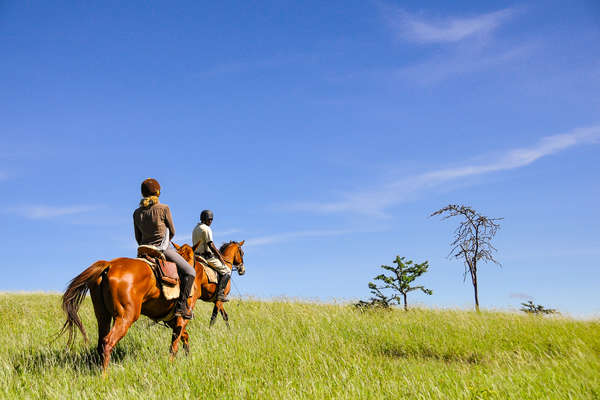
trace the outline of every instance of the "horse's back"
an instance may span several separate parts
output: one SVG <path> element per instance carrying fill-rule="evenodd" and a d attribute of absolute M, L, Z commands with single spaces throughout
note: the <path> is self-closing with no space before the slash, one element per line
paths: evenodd
<path fill-rule="evenodd" d="M 108 262 L 110 266 L 108 273 L 112 275 L 118 274 L 117 273 L 121 275 L 126 274 L 133 274 L 142 276 L 144 275 L 151 274 L 151 270 L 148 264 L 144 261 L 140 259 L 135 258 L 119 257 L 121 258 L 116 258 Z"/>
<path fill-rule="evenodd" d="M 122 257 L 114 259 L 109 262 L 110 266 L 107 273 L 108 283 L 109 288 L 129 291 L 134 290 L 137 292 L 145 292 L 156 286 L 155 277 L 149 265 L 144 260 Z"/>

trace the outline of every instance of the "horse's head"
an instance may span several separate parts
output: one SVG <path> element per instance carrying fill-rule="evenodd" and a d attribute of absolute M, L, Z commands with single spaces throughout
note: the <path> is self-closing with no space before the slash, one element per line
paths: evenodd
<path fill-rule="evenodd" d="M 180 255 L 191 265 L 193 266 L 194 264 L 194 251 L 190 245 L 186 244 L 180 246 L 174 243 L 172 243 L 175 248 Z"/>
<path fill-rule="evenodd" d="M 230 257 L 232 257 L 232 263 L 237 269 L 239 275 L 245 275 L 245 269 L 244 262 L 243 258 L 244 254 L 242 247 L 245 241 L 237 242 L 233 241 L 228 243 L 227 243 L 222 246 L 220 252 L 225 256 L 225 252 Z"/>

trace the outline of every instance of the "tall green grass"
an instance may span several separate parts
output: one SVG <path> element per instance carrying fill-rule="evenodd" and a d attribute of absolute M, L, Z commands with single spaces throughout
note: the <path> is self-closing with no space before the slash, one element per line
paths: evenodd
<path fill-rule="evenodd" d="M 232 327 L 229 332 L 221 320 L 209 330 L 210 304 L 199 303 L 189 329 L 191 337 L 191 352 L 187 357 L 181 350 L 175 362 L 168 361 L 170 330 L 141 317 L 115 349 L 108 377 L 103 379 L 95 356 L 96 324 L 89 297 L 80 312 L 92 342 L 84 346 L 80 334 L 74 348 L 68 352 L 65 337 L 52 342 L 52 336 L 63 323 L 59 294 L 0 294 L 0 398 L 61 399 L 65 398 L 116 399 L 389 399 L 600 399 L 600 321 L 586 322 L 562 318 L 544 318 L 506 313 L 426 310 L 361 312 L 348 305 L 329 305 L 282 301 L 267 302 L 234 300 L 227 305 Z"/>

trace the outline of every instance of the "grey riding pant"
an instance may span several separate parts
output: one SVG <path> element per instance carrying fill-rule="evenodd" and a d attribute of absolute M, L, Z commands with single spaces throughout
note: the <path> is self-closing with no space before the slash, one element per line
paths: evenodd
<path fill-rule="evenodd" d="M 176 250 L 172 245 L 169 245 L 167 249 L 163 251 L 167 260 L 175 263 L 177 267 L 178 272 L 181 278 L 185 275 L 190 276 L 195 278 L 196 274 L 195 270 Z"/>

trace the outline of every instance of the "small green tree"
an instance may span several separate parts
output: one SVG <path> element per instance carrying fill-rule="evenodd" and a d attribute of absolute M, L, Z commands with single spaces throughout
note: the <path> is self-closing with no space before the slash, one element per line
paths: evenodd
<path fill-rule="evenodd" d="M 412 291 L 416 290 L 420 290 L 428 295 L 432 295 L 433 291 L 422 286 L 412 286 L 413 281 L 427 271 L 429 267 L 428 261 L 419 264 L 415 263 L 411 260 L 405 261 L 405 257 L 397 256 L 394 262 L 396 266 L 381 265 L 381 268 L 391 272 L 391 275 L 381 274 L 376 276 L 373 280 L 383 282 L 381 286 L 369 281 L 369 287 L 373 296 L 368 302 L 362 301 L 356 304 L 357 307 L 374 306 L 388 308 L 394 303 L 401 305 L 401 300 L 405 310 L 407 310 L 407 294 Z M 382 290 L 390 290 L 394 293 L 388 297 Z"/>
<path fill-rule="evenodd" d="M 530 300 L 526 303 L 521 303 L 522 307 L 523 306 L 520 310 L 526 313 L 533 314 L 553 314 L 557 312 L 555 309 L 548 309 L 541 305 L 537 305 L 533 303 L 534 302 Z"/>
<path fill-rule="evenodd" d="M 383 308 L 387 309 L 391 307 L 392 303 L 391 302 L 393 299 L 386 296 L 376 285 L 369 281 L 369 287 L 373 296 L 367 301 L 360 300 L 359 302 L 354 305 L 358 308 Z"/>

